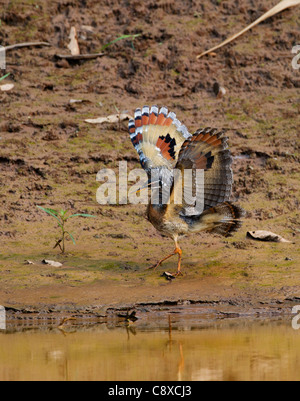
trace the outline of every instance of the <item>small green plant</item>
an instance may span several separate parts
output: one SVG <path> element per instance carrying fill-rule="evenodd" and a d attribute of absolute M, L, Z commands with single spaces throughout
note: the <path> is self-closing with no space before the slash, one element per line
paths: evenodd
<path fill-rule="evenodd" d="M 65 238 L 70 237 L 74 245 L 76 244 L 73 236 L 70 232 L 66 230 L 65 225 L 68 220 L 75 217 L 96 217 L 94 216 L 89 214 L 85 214 L 79 213 L 67 216 L 67 211 L 62 209 L 59 211 L 52 209 L 48 208 L 44 208 L 40 206 L 36 206 L 40 209 L 56 219 L 59 226 L 61 230 L 61 235 L 59 239 L 57 241 L 53 249 L 59 247 L 63 255 L 65 252 Z"/>
<path fill-rule="evenodd" d="M 11 74 L 9 73 L 5 75 L 1 77 L 0 76 L 0 81 L 4 80 L 6 78 Z"/>
<path fill-rule="evenodd" d="M 142 35 L 140 34 L 131 34 L 129 35 L 123 35 L 112 41 L 106 44 L 101 47 L 101 51 L 105 50 L 106 48 L 119 41 L 120 40 L 127 39 L 131 39 L 133 44 L 133 40 L 138 37 Z"/>

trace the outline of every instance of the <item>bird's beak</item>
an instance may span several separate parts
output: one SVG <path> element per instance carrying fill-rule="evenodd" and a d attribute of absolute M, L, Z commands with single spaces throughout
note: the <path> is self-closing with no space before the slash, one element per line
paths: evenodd
<path fill-rule="evenodd" d="M 135 192 L 137 193 L 135 194 L 138 194 L 142 191 L 149 188 L 151 185 L 151 181 L 149 180 Z"/>

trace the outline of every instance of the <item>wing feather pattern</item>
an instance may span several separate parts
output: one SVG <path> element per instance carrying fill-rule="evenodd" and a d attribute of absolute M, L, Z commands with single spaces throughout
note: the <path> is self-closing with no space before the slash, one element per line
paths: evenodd
<path fill-rule="evenodd" d="M 183 180 L 183 190 L 184 194 L 181 215 L 188 215 L 195 214 L 195 197 L 201 197 L 203 202 L 200 202 L 202 211 L 210 208 L 229 200 L 231 195 L 233 179 L 232 168 L 231 170 L 232 159 L 227 142 L 228 138 L 224 136 L 224 131 L 218 132 L 216 129 L 207 128 L 198 130 L 189 138 L 183 143 L 177 161 L 176 168 L 180 169 L 184 178 L 186 170 L 192 170 L 192 174 Z M 192 188 L 191 196 L 185 196 L 186 193 L 185 188 Z"/>
<path fill-rule="evenodd" d="M 165 107 L 159 108 L 155 105 L 151 107 L 147 106 L 135 110 L 134 119 L 129 121 L 129 131 L 132 142 L 139 155 L 142 167 L 149 173 L 151 169 L 158 167 L 165 167 L 169 169 L 173 169 L 177 161 L 182 144 L 191 136 L 186 127 L 177 120 L 175 113 L 171 112 Z"/>

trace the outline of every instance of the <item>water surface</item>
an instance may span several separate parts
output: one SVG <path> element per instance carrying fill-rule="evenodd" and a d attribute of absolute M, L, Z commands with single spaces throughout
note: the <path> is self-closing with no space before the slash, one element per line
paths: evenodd
<path fill-rule="evenodd" d="M 121 327 L 109 328 L 104 324 L 90 327 L 67 326 L 64 330 L 45 328 L 41 329 L 0 332 L 0 381 L 9 380 L 170 380 L 300 380 L 300 332 L 292 329 L 290 322 L 281 320 L 272 322 L 258 321 L 240 321 L 233 319 L 207 325 L 207 327 L 195 328 L 184 326 L 160 329 L 135 328 L 134 324 L 125 324 Z"/>

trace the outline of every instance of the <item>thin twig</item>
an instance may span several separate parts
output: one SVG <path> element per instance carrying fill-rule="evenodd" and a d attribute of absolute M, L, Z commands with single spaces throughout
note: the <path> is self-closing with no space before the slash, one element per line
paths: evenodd
<path fill-rule="evenodd" d="M 255 21 L 244 29 L 238 33 L 227 39 L 225 41 L 218 45 L 204 52 L 197 56 L 197 60 L 205 55 L 209 54 L 231 42 L 242 35 L 246 32 L 265 20 L 288 8 L 300 5 L 300 0 L 282 0 L 282 1 Z"/>
<path fill-rule="evenodd" d="M 104 53 L 96 53 L 94 54 L 89 54 L 71 55 L 66 55 L 56 54 L 56 57 L 61 59 L 72 60 L 85 60 L 94 59 L 100 57 L 104 55 Z"/>
<path fill-rule="evenodd" d="M 1 48 L 0 47 L 0 51 L 7 51 L 21 48 L 28 47 L 46 46 L 51 46 L 51 44 L 47 42 L 24 42 L 26 43 L 22 43 L 6 46 L 5 46 Z"/>

